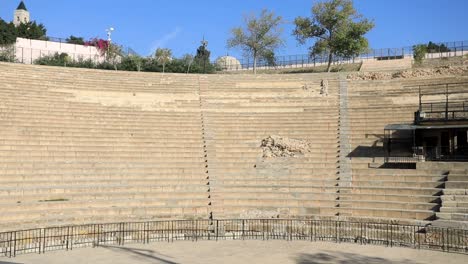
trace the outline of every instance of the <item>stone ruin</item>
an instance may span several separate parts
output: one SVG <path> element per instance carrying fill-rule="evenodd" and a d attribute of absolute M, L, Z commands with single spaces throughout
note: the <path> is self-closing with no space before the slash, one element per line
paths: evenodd
<path fill-rule="evenodd" d="M 293 157 L 301 157 L 306 153 L 310 152 L 311 147 L 311 143 L 305 140 L 301 140 L 295 139 L 285 138 L 278 136 L 270 136 L 262 140 L 261 146 L 263 151 L 263 158 Z"/>

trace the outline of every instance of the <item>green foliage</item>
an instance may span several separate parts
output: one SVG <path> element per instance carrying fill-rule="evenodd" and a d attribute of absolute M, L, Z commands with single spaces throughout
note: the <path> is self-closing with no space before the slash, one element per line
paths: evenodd
<path fill-rule="evenodd" d="M 15 49 L 14 45 L 8 45 L 4 46 L 0 46 L 0 61 L 5 62 L 14 62 L 15 60 Z"/>
<path fill-rule="evenodd" d="M 272 67 L 276 66 L 276 60 L 274 51 L 268 50 L 267 50 L 261 54 L 261 57 L 266 61 L 267 65 Z"/>
<path fill-rule="evenodd" d="M 165 68 L 166 64 L 170 62 L 172 59 L 172 52 L 170 49 L 164 48 L 158 48 L 155 53 L 155 61 L 163 66 L 163 73 L 165 72 Z"/>
<path fill-rule="evenodd" d="M 256 74 L 256 69 L 257 59 L 268 51 L 273 51 L 285 44 L 281 37 L 283 29 L 279 26 L 283 23 L 282 17 L 274 15 L 274 13 L 267 10 L 263 10 L 258 18 L 253 15 L 247 16 L 245 18 L 245 27 L 236 27 L 231 30 L 232 37 L 228 40 L 227 45 L 230 48 L 238 47 L 242 49 L 246 56 L 252 56 L 254 60 L 254 65 L 253 70 Z"/>
<path fill-rule="evenodd" d="M 35 64 L 41 65 L 58 66 L 65 66 L 68 59 L 65 59 L 69 56 L 68 55 L 67 53 L 60 53 L 56 52 L 55 54 L 47 56 L 45 56 L 35 60 L 34 63 Z"/>
<path fill-rule="evenodd" d="M 118 69 L 128 71 L 141 71 L 143 66 L 143 64 L 145 59 L 139 56 L 135 55 L 132 55 L 128 56 L 122 57 L 120 64 L 118 65 Z"/>
<path fill-rule="evenodd" d="M 22 38 L 43 40 L 47 40 L 46 33 L 47 31 L 43 24 L 38 24 L 35 22 L 22 23 L 16 28 L 13 23 L 6 23 L 4 20 L 0 19 L 0 45 L 5 45 L 12 44 L 16 42 L 16 38 Z"/>
<path fill-rule="evenodd" d="M 4 20 L 0 19 L 0 45 L 7 45 L 12 44 L 16 42 L 16 29 L 13 23 L 6 23 Z"/>
<path fill-rule="evenodd" d="M 312 56 L 328 53 L 328 67 L 327 71 L 330 71 L 334 55 L 349 58 L 360 54 L 368 49 L 368 40 L 363 36 L 367 33 L 374 27 L 374 23 L 362 17 L 354 8 L 352 0 L 328 0 L 330 1 L 315 3 L 312 9 L 312 18 L 297 17 L 294 22 L 295 26 L 293 33 L 300 44 L 304 44 L 310 39 L 316 39 L 315 44 L 309 49 Z"/>
<path fill-rule="evenodd" d="M 84 38 L 82 37 L 76 37 L 72 35 L 70 37 L 66 39 L 66 41 L 68 44 L 72 44 L 83 45 L 85 44 Z"/>
<path fill-rule="evenodd" d="M 197 49 L 196 55 L 194 58 L 193 62 L 200 67 L 202 67 L 206 72 L 206 68 L 210 61 L 211 52 L 207 49 L 208 42 L 206 41 L 202 41 L 202 45 Z"/>
<path fill-rule="evenodd" d="M 421 44 L 413 46 L 413 56 L 416 62 L 416 63 L 421 64 L 423 61 L 427 53 L 427 46 L 428 45 Z"/>
<path fill-rule="evenodd" d="M 35 60 L 34 63 L 35 64 L 41 65 L 58 66 L 67 66 L 67 62 L 68 64 L 70 61 L 70 59 L 67 53 L 61 53 L 59 54 L 58 52 L 53 55 L 47 56 L 45 56 Z"/>
<path fill-rule="evenodd" d="M 120 63 L 123 56 L 122 47 L 114 44 L 110 43 L 106 51 L 106 60 L 105 62 L 113 66 L 115 70 L 118 70 L 117 65 L 118 64 Z"/>
<path fill-rule="evenodd" d="M 434 43 L 430 41 L 427 46 L 427 53 L 435 53 L 448 52 L 452 51 L 444 44 L 440 44 L 440 45 Z"/>
<path fill-rule="evenodd" d="M 38 24 L 34 21 L 32 21 L 27 23 L 22 23 L 17 27 L 16 28 L 17 33 L 17 37 L 22 38 L 30 39 L 43 40 L 47 40 L 46 33 L 48 32 L 43 24 Z"/>
<path fill-rule="evenodd" d="M 34 61 L 34 64 L 54 66 L 61 66 L 81 68 L 91 68 L 109 70 L 136 71 L 155 72 L 187 73 L 203 73 L 203 67 L 192 63 L 190 66 L 190 62 L 193 61 L 193 56 L 189 55 L 185 55 L 179 59 L 175 59 L 173 58 L 163 66 L 157 59 L 152 57 L 144 58 L 136 55 L 132 55 L 119 57 L 113 61 L 111 60 L 107 60 L 101 63 L 96 63 L 88 58 L 87 60 L 81 59 L 73 60 L 65 53 L 56 53 L 52 55 L 43 57 Z M 206 65 L 206 73 L 213 73 L 217 70 L 214 65 L 208 62 Z"/>

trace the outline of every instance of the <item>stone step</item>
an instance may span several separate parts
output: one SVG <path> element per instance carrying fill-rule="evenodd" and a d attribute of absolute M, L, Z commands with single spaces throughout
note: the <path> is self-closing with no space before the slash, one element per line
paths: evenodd
<path fill-rule="evenodd" d="M 437 219 L 447 220 L 460 221 L 468 221 L 468 214 L 466 213 L 446 213 L 438 212 L 440 213 L 436 213 Z"/>

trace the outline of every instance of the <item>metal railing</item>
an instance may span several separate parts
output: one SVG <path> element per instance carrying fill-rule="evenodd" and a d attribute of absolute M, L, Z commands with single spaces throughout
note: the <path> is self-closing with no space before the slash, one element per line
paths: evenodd
<path fill-rule="evenodd" d="M 311 56 L 308 54 L 300 54 L 296 55 L 276 56 L 274 58 L 268 59 L 259 59 L 257 62 L 257 69 L 263 69 L 302 68 L 319 66 L 328 64 L 328 54 L 324 54 L 315 56 Z M 395 48 L 369 49 L 370 50 L 357 56 L 349 58 L 343 57 L 333 57 L 333 64 L 345 64 L 360 63 L 367 60 L 386 60 L 401 59 L 407 57 L 413 57 L 414 54 L 412 45 L 407 47 Z M 452 42 L 435 43 L 438 45 L 438 49 L 431 49 L 427 50 L 426 57 L 428 59 L 439 58 L 445 58 L 461 56 L 468 54 L 468 41 L 456 41 Z M 240 63 L 229 64 L 227 61 L 222 68 L 232 71 L 243 70 L 249 70 L 253 68 L 254 62 L 252 58 L 244 58 L 239 60 Z"/>
<path fill-rule="evenodd" d="M 427 162 L 428 161 L 467 161 L 468 159 L 468 147 L 457 147 L 456 149 L 452 147 L 444 146 L 436 146 L 432 147 L 425 147 L 424 150 Z"/>
<path fill-rule="evenodd" d="M 435 84 L 415 86 L 409 86 L 406 88 L 418 88 L 419 92 L 419 108 L 415 115 L 415 124 L 420 124 L 425 122 L 442 121 L 446 122 L 451 121 L 468 120 L 468 100 L 462 98 L 468 96 L 468 82 L 460 82 L 458 83 L 453 83 Z"/>
<path fill-rule="evenodd" d="M 266 219 L 236 219 L 232 220 L 191 220 L 114 223 L 110 224 L 97 224 L 44 228 L 0 233 L 0 255 L 11 257 L 27 253 L 42 253 L 58 250 L 71 250 L 84 247 L 98 247 L 102 245 L 124 245 L 128 243 L 147 243 L 159 241 L 173 242 L 183 240 L 187 241 L 210 240 L 278 240 L 329 241 L 338 243 L 345 242 L 363 244 L 371 244 L 436 250 L 468 254 L 468 230 L 427 226 L 361 222 L 353 222 L 329 220 Z"/>

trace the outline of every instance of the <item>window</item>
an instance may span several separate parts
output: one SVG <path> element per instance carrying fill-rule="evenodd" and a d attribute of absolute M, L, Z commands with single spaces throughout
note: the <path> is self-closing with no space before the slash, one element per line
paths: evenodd
<path fill-rule="evenodd" d="M 21 17 L 17 16 L 17 21 L 20 22 L 20 18 Z"/>

